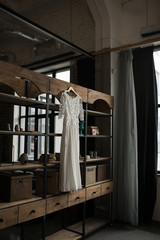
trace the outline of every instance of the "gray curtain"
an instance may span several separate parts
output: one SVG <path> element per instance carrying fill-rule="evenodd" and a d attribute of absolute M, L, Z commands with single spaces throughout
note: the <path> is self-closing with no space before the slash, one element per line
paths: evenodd
<path fill-rule="evenodd" d="M 138 225 L 138 180 L 137 147 L 137 126 L 136 109 L 135 92 L 133 75 L 132 60 L 132 51 L 124 51 L 120 52 L 118 62 L 118 81 L 115 96 L 114 126 L 114 166 L 114 193 L 113 197 L 114 201 L 114 216 L 117 220 L 129 223 L 134 225 Z"/>

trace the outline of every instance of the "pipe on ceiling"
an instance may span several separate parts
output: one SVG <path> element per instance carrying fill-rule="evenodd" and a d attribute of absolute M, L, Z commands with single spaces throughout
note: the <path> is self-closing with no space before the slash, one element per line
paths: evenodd
<path fill-rule="evenodd" d="M 62 38 L 56 34 L 55 34 L 43 27 L 26 18 L 18 13 L 0 3 L 0 10 L 15 18 L 29 26 L 36 30 L 37 30 L 43 34 L 45 34 L 49 37 L 58 41 L 68 46 L 73 49 L 90 58 L 94 60 L 94 56 L 88 52 L 68 41 Z"/>

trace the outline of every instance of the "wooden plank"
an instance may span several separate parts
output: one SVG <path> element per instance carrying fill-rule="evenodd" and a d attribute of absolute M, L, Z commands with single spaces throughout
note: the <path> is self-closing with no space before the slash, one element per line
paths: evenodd
<path fill-rule="evenodd" d="M 0 205 L 0 209 L 11 208 L 9 207 L 17 206 L 23 204 L 29 203 L 30 202 L 34 202 L 42 199 L 42 197 L 34 196 L 32 196 L 32 198 L 24 200 L 17 201 L 13 202 L 1 202 Z"/>
<path fill-rule="evenodd" d="M 61 209 L 63 209 L 67 207 L 68 206 L 67 201 L 68 194 L 63 194 L 58 196 L 52 197 L 47 199 L 47 214 L 50 213 L 57 211 Z"/>
<path fill-rule="evenodd" d="M 110 182 L 109 182 L 102 184 L 102 195 L 103 195 L 113 192 L 113 181 L 112 181 Z"/>
<path fill-rule="evenodd" d="M 98 158 L 94 158 L 86 159 L 86 162 L 92 162 L 103 161 L 111 159 L 111 157 L 96 157 Z M 81 157 L 80 163 L 83 163 L 84 162 L 84 158 L 82 159 Z"/>
<path fill-rule="evenodd" d="M 19 96 L 25 96 L 26 92 L 26 85 L 25 81 L 22 81 L 22 80 L 15 77 L 14 74 L 4 71 L 3 66 L 1 69 L 2 64 L 1 66 L 1 60 L 0 63 L 0 82 L 5 84 L 12 88 Z"/>
<path fill-rule="evenodd" d="M 94 185 L 96 186 L 86 188 L 86 200 L 88 200 L 99 197 L 101 194 L 101 186 L 99 183 L 98 185 Z"/>
<path fill-rule="evenodd" d="M 22 97 L 17 96 L 4 93 L 0 93 L 0 102 L 3 102 L 17 105 L 26 106 L 35 107 L 46 108 L 47 103 L 46 103 L 39 101 L 35 100 Z"/>
<path fill-rule="evenodd" d="M 91 184 L 89 184 L 85 187 L 90 187 L 102 184 L 110 181 L 110 179 L 106 179 L 108 180 L 105 180 L 93 183 Z"/>
<path fill-rule="evenodd" d="M 74 88 L 74 89 L 82 99 L 83 102 L 87 102 L 87 88 L 85 88 L 81 86 L 74 84 L 69 83 L 55 78 L 50 78 L 50 93 L 56 97 L 58 99 L 60 99 L 61 93 L 65 90 L 67 90 L 70 86 Z"/>
<path fill-rule="evenodd" d="M 68 205 L 69 207 L 83 202 L 85 201 L 85 189 L 81 189 L 81 190 L 73 192 L 68 194 Z"/>
<path fill-rule="evenodd" d="M 113 96 L 103 93 L 90 89 L 88 89 L 88 101 L 86 101 L 90 104 L 94 104 L 93 103 L 98 100 L 103 100 L 108 104 L 110 108 L 113 108 L 114 106 L 114 100 Z"/>
<path fill-rule="evenodd" d="M 96 230 L 97 229 L 105 225 L 106 223 L 107 225 L 107 223 L 106 219 L 103 219 L 95 217 L 89 217 L 91 218 L 87 218 L 85 221 L 86 224 L 85 225 L 86 234 Z M 73 226 L 69 226 L 69 229 L 82 233 L 82 221 L 81 221 L 77 223 L 72 225 Z"/>
<path fill-rule="evenodd" d="M 40 163 L 34 164 L 30 163 L 32 164 L 28 163 L 27 164 L 11 163 L 1 163 L 0 166 L 0 171 L 15 170 L 22 169 L 22 170 L 34 168 L 38 168 L 44 166 Z"/>
<path fill-rule="evenodd" d="M 1 229 L 17 224 L 18 220 L 18 205 L 17 207 L 13 207 L 8 209 L 4 209 L 0 210 L 0 229 Z"/>
<path fill-rule="evenodd" d="M 37 89 L 37 95 L 39 95 L 41 93 L 48 93 L 49 91 L 49 77 L 45 75 L 29 70 L 25 68 L 20 67 L 13 64 L 8 63 L 1 61 L 0 62 L 0 69 L 3 69 L 3 73 L 7 75 L 6 76 L 4 80 L 4 76 L 3 78 L 3 82 L 6 79 L 6 81 L 11 82 L 13 90 L 14 88 L 15 90 L 16 91 L 19 87 L 19 91 L 18 89 L 19 92 L 22 84 L 21 82 L 26 82 L 23 80 L 17 78 L 29 79 L 36 87 Z M 14 85 L 13 84 L 12 80 L 13 80 L 13 77 L 19 80 L 19 86 L 18 84 Z M 33 96 L 29 95 L 29 97 L 35 97 L 37 96 Z M 10 78 L 12 75 L 12 79 L 11 80 Z M 24 95 L 19 95 L 22 96 L 26 96 Z"/>
<path fill-rule="evenodd" d="M 51 235 L 45 238 L 47 240 L 63 240 L 61 239 L 66 240 L 77 240 L 81 238 L 81 235 L 78 234 L 67 230 L 62 229 L 64 230 L 62 230 Z"/>
<path fill-rule="evenodd" d="M 46 200 L 41 200 L 36 202 L 35 202 L 22 205 L 19 206 L 19 210 L 18 223 L 20 223 L 33 219 L 46 215 L 45 214 Z"/>
<path fill-rule="evenodd" d="M 45 133 L 41 133 L 37 131 L 32 131 L 28 132 L 22 131 L 10 131 L 0 130 L 0 134 L 4 134 L 5 136 L 5 134 L 10 135 L 23 135 L 36 136 L 34 135 L 39 136 L 45 136 Z"/>

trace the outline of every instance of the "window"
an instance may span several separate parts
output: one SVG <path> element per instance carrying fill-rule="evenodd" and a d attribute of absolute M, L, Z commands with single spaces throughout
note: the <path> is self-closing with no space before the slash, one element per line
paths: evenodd
<path fill-rule="evenodd" d="M 155 68 L 157 83 L 158 99 L 158 162 L 157 169 L 159 173 L 160 171 L 160 51 L 154 51 L 154 58 Z"/>
<path fill-rule="evenodd" d="M 45 124 L 46 110 L 42 109 L 37 109 L 29 107 L 29 108 L 25 107 L 21 107 L 15 106 L 14 113 L 14 127 L 16 123 L 21 125 L 19 126 L 24 129 L 28 128 L 28 131 L 38 131 L 44 133 L 45 131 Z M 19 156 L 23 153 L 27 152 L 29 161 L 30 160 L 37 160 L 40 156 L 40 155 L 44 153 L 45 147 L 45 137 L 27 136 L 14 136 L 13 141 L 13 161 L 17 161 Z M 49 117 L 48 126 L 50 130 L 50 132 L 61 133 L 62 133 L 62 125 L 63 119 L 58 119 L 58 111 L 56 115 L 49 111 Z M 68 68 L 67 70 L 55 71 L 57 72 L 47 74 L 47 76 L 51 77 L 55 77 L 61 80 L 65 81 L 70 82 L 70 71 Z M 61 137 L 49 137 L 48 152 L 50 152 L 50 146 L 52 150 L 52 152 L 60 152 Z M 42 94 L 38 96 L 38 100 L 41 101 L 46 101 L 46 94 Z M 49 95 L 49 101 L 52 102 L 59 103 L 59 101 L 51 95 Z"/>

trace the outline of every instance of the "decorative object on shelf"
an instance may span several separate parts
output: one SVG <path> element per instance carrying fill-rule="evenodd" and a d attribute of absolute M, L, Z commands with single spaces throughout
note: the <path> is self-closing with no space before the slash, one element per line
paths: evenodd
<path fill-rule="evenodd" d="M 11 127 L 10 123 L 7 123 L 7 131 L 11 131 Z"/>
<path fill-rule="evenodd" d="M 87 134 L 92 135 L 99 135 L 99 128 L 96 126 L 88 126 L 87 129 Z"/>
<path fill-rule="evenodd" d="M 90 155 L 86 155 L 86 160 L 90 160 Z"/>
<path fill-rule="evenodd" d="M 97 178 L 96 180 L 97 182 L 102 181 L 109 179 L 110 179 L 110 167 L 109 163 L 105 163 L 107 164 L 101 164 L 97 165 L 97 169 L 96 178 Z"/>
<path fill-rule="evenodd" d="M 90 158 L 93 158 L 94 156 L 94 152 L 92 151 L 89 152 Z"/>
<path fill-rule="evenodd" d="M 32 179 L 33 175 L 31 174 L 25 174 L 21 172 L 17 171 L 19 172 L 5 172 L 0 174 L 0 182 L 4 184 L 0 184 L 0 193 L 1 191 L 0 198 L 1 200 L 9 202 L 27 199 L 32 197 Z"/>
<path fill-rule="evenodd" d="M 56 161 L 60 161 L 60 153 L 55 153 L 55 155 Z"/>
<path fill-rule="evenodd" d="M 51 153 L 50 153 L 48 154 L 47 155 L 47 163 L 51 163 L 56 159 L 55 154 Z M 40 158 L 39 156 L 39 161 L 40 163 L 44 163 L 45 159 L 45 154 L 41 154 Z"/>
<path fill-rule="evenodd" d="M 79 119 L 84 122 L 84 112 L 82 104 L 82 100 L 80 96 L 76 93 L 74 98 L 69 95 L 68 92 L 70 89 L 69 87 L 69 90 L 63 92 L 60 99 L 59 117 L 60 119 L 64 114 L 63 126 L 63 130 L 61 142 L 60 166 L 60 191 L 62 192 L 66 192 L 75 191 L 82 188 L 81 181 L 79 158 L 80 151 L 79 150 Z"/>
<path fill-rule="evenodd" d="M 59 192 L 59 172 L 57 170 L 51 169 L 47 169 L 47 183 L 46 194 L 58 194 Z M 35 170 L 35 180 L 36 178 L 35 187 L 35 191 L 36 195 L 43 195 L 43 191 L 44 175 L 44 170 L 40 169 L 36 169 L 38 170 Z"/>
<path fill-rule="evenodd" d="M 86 169 L 86 185 L 92 184 L 96 182 L 96 170 L 97 166 L 87 166 Z M 83 185 L 84 183 L 84 174 L 85 174 L 84 170 L 85 170 L 84 166 L 81 166 L 82 181 Z"/>
<path fill-rule="evenodd" d="M 28 161 L 28 154 L 24 153 L 22 154 L 21 154 L 18 160 L 21 164 L 26 164 Z"/>
<path fill-rule="evenodd" d="M 20 131 L 20 126 L 21 125 L 17 124 L 15 126 L 15 131 Z"/>
<path fill-rule="evenodd" d="M 97 158 L 97 151 L 93 151 L 93 157 L 96 158 Z"/>
<path fill-rule="evenodd" d="M 80 121 L 79 124 L 79 134 L 82 135 L 83 135 L 84 125 L 84 121 Z"/>

